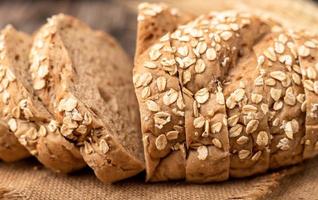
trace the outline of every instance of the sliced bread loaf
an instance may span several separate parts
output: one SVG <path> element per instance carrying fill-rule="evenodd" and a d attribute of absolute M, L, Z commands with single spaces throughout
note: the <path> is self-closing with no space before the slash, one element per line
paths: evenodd
<path fill-rule="evenodd" d="M 55 123 L 51 122 L 52 116 L 37 99 L 34 95 L 30 80 L 30 76 L 28 72 L 28 59 L 32 41 L 31 37 L 21 32 L 16 31 L 12 26 L 7 26 L 1 33 L 1 43 L 3 47 L 1 54 L 1 70 L 5 71 L 6 76 L 3 80 L 9 81 L 8 86 L 3 90 L 8 94 L 5 105 L 3 109 L 3 115 L 2 119 L 6 121 L 10 130 L 15 134 L 19 141 L 31 154 L 35 156 L 47 167 L 55 171 L 67 173 L 82 168 L 85 164 L 77 148 L 62 137 L 59 133 L 58 127 L 54 127 L 54 130 L 51 130 Z M 11 134 L 7 139 L 10 140 Z"/>
<path fill-rule="evenodd" d="M 135 175 L 144 169 L 143 149 L 141 141 L 139 115 L 133 89 L 130 62 L 123 51 L 110 36 L 98 31 L 91 30 L 87 25 L 72 17 L 60 14 L 52 17 L 37 33 L 35 37 L 30 58 L 31 62 L 30 72 L 32 77 L 33 87 L 46 107 L 53 113 L 57 121 L 61 126 L 61 134 L 70 141 L 80 147 L 84 159 L 95 172 L 98 178 L 105 182 L 114 182 Z"/>
<path fill-rule="evenodd" d="M 248 16 L 237 17 L 235 13 L 219 13 L 215 15 L 201 16 L 186 25 L 179 25 L 174 32 L 172 28 L 162 37 L 151 40 L 153 45 L 149 47 L 145 41 L 137 39 L 137 47 L 144 44 L 145 51 L 140 55 L 135 55 L 134 82 L 137 96 L 139 101 L 144 139 L 147 173 L 148 177 L 155 177 L 156 172 L 162 175 L 164 170 L 166 176 L 155 180 L 164 180 L 182 178 L 174 175 L 184 171 L 184 155 L 179 154 L 178 162 L 172 162 L 169 158 L 176 154 L 181 148 L 174 148 L 176 144 L 184 143 L 183 138 L 185 133 L 188 154 L 185 169 L 186 180 L 194 182 L 206 182 L 226 180 L 229 176 L 230 165 L 229 158 L 229 141 L 226 116 L 225 103 L 221 87 L 229 68 L 237 62 L 238 50 L 247 45 L 251 49 L 254 43 L 261 37 L 265 30 L 259 19 Z M 240 162 L 232 164 L 243 170 L 234 172 L 238 176 L 243 171 L 247 172 L 244 176 L 267 170 L 269 163 L 268 142 L 260 147 L 255 147 L 255 152 L 250 152 L 250 157 L 257 157 L 258 165 L 261 169 L 252 170 L 248 169 L 255 165 L 255 160 L 243 167 Z M 163 18 L 156 20 L 157 16 L 165 16 L 165 9 L 158 9 L 158 5 L 148 5 L 141 12 L 143 17 L 138 26 L 145 26 L 145 11 L 152 13 L 150 19 L 163 23 Z M 268 139 L 268 133 L 267 118 L 263 118 L 259 131 L 252 136 L 257 138 L 257 133 L 265 130 Z M 256 63 L 255 55 L 250 63 Z M 177 165 L 179 170 L 171 172 Z M 156 31 L 165 27 L 155 27 Z M 159 165 L 170 161 L 169 165 Z M 144 30 L 145 35 L 152 34 Z M 174 138 L 168 138 L 173 132 Z M 233 85 L 237 85 L 237 81 L 233 81 Z M 252 138 L 250 144 L 255 145 Z M 157 117 L 163 114 L 163 119 Z M 158 122 L 164 122 L 158 126 Z M 244 27 L 241 32 L 240 27 Z M 258 153 L 258 149 L 263 150 Z"/>

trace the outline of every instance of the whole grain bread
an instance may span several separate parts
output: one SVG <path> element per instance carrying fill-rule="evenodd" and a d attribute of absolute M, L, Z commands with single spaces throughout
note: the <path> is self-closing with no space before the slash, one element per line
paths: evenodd
<path fill-rule="evenodd" d="M 243 177 L 265 172 L 269 169 L 299 163 L 304 159 L 315 155 L 315 146 L 317 138 L 314 133 L 316 104 L 314 99 L 316 72 L 314 68 L 317 40 L 312 36 L 291 32 L 272 20 L 262 16 L 254 16 L 247 13 L 225 12 L 208 14 L 199 16 L 188 23 L 175 21 L 167 26 L 159 26 L 173 21 L 174 16 L 166 13 L 171 9 L 163 5 L 145 3 L 140 6 L 138 21 L 137 48 L 134 70 L 134 84 L 140 108 L 146 162 L 147 180 L 156 181 L 185 178 L 192 182 L 208 182 L 225 180 L 231 177 Z M 180 143 L 182 148 L 177 160 L 176 155 L 180 152 Z M 173 171 L 177 165 L 179 166 L 178 171 Z M 307 80 L 306 73 L 311 73 L 307 76 L 312 80 Z M 147 29 L 147 22 L 151 28 Z"/>
<path fill-rule="evenodd" d="M 72 17 L 61 14 L 50 18 L 46 24 L 36 33 L 30 58 L 31 62 L 30 72 L 32 77 L 33 87 L 43 103 L 54 115 L 55 119 L 61 127 L 61 133 L 65 138 L 81 148 L 81 153 L 86 163 L 92 168 L 99 179 L 105 182 L 114 182 L 137 174 L 144 169 L 144 162 L 143 151 L 140 134 L 139 115 L 132 85 L 132 79 L 129 60 L 117 43 L 109 36 L 104 33 L 90 29 L 87 25 Z M 46 72 L 42 77 L 38 74 L 43 68 Z"/>
<path fill-rule="evenodd" d="M 3 47 L 1 54 L 1 69 L 6 72 L 6 76 L 4 80 L 9 80 L 8 87 L 4 90 L 8 95 L 3 111 L 4 115 L 1 119 L 5 120 L 13 136 L 17 138 L 20 143 L 33 155 L 37 157 L 45 166 L 55 171 L 67 173 L 77 170 L 85 166 L 85 164 L 80 154 L 79 149 L 60 136 L 58 126 L 53 131 L 50 129 L 53 125 L 52 116 L 37 99 L 34 95 L 30 80 L 30 75 L 28 72 L 29 54 L 32 42 L 32 38 L 26 34 L 17 31 L 11 26 L 6 26 L 1 33 L 1 43 Z"/>

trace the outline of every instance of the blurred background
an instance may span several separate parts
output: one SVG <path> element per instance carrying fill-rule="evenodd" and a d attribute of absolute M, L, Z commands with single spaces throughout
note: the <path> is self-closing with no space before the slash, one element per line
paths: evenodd
<path fill-rule="evenodd" d="M 133 57 L 135 46 L 136 24 L 137 7 L 141 0 L 108 0 L 100 1 L 92 0 L 88 1 L 72 0 L 54 0 L 50 1 L 46 0 L 0 0 L 0 26 L 1 28 L 10 23 L 18 29 L 30 33 L 34 32 L 38 28 L 45 22 L 47 18 L 54 14 L 61 13 L 69 14 L 77 17 L 84 21 L 94 28 L 106 31 L 118 39 L 118 40 L 131 57 Z M 318 32 L 318 0 L 225 0 L 154 0 L 149 2 L 164 2 L 170 5 L 195 14 L 199 14 L 206 13 L 213 10 L 226 10 L 231 9 L 242 10 L 246 10 L 257 13 L 265 13 L 290 27 L 297 28 L 309 28 Z"/>

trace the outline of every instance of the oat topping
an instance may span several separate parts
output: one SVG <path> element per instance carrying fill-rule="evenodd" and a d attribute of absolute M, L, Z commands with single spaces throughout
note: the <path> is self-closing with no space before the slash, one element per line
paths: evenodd
<path fill-rule="evenodd" d="M 239 115 L 237 114 L 238 115 L 234 115 L 228 118 L 228 125 L 232 127 L 236 125 L 237 124 L 239 119 Z"/>
<path fill-rule="evenodd" d="M 200 117 L 195 118 L 193 122 L 194 127 L 197 128 L 202 128 L 204 126 L 205 122 L 205 121 L 204 117 L 200 116 Z"/>
<path fill-rule="evenodd" d="M 269 48 L 268 49 L 264 51 L 264 55 L 270 60 L 274 62 L 277 60 L 277 57 L 275 53 L 274 48 L 271 47 Z"/>
<path fill-rule="evenodd" d="M 221 149 L 222 148 L 222 144 L 220 140 L 216 138 L 213 138 L 212 140 L 212 144 L 218 148 Z"/>
<path fill-rule="evenodd" d="M 68 111 L 68 112 L 73 110 L 77 105 L 78 103 L 77 99 L 76 99 L 73 97 L 68 97 L 70 98 L 62 99 L 60 102 L 58 106 L 58 110 L 61 112 L 64 111 Z"/>
<path fill-rule="evenodd" d="M 277 145 L 277 149 L 278 148 L 284 151 L 289 150 L 290 146 L 289 145 L 289 140 L 286 138 L 282 138 L 284 139 L 281 139 Z"/>
<path fill-rule="evenodd" d="M 239 137 L 236 141 L 237 144 L 242 145 L 246 144 L 249 140 L 249 138 L 245 136 L 240 136 L 242 137 Z"/>
<path fill-rule="evenodd" d="M 302 57 L 306 57 L 310 55 L 310 49 L 305 46 L 301 45 L 303 46 L 301 46 L 297 49 L 298 55 Z"/>
<path fill-rule="evenodd" d="M 165 90 L 166 86 L 166 82 L 167 84 L 166 79 L 166 78 L 162 76 L 160 77 L 158 77 L 156 81 L 157 86 L 159 91 L 161 92 Z"/>
<path fill-rule="evenodd" d="M 148 110 L 155 112 L 156 112 L 160 111 L 160 107 L 159 106 L 156 102 L 151 100 L 147 100 L 146 103 Z"/>
<path fill-rule="evenodd" d="M 157 67 L 157 65 L 153 62 L 147 61 L 144 63 L 144 67 L 151 69 L 156 69 Z"/>
<path fill-rule="evenodd" d="M 150 87 L 146 86 L 148 87 L 143 88 L 141 93 L 141 97 L 144 99 L 147 99 L 151 94 L 151 92 Z"/>
<path fill-rule="evenodd" d="M 155 144 L 157 149 L 160 150 L 164 150 L 166 147 L 168 143 L 167 140 L 166 136 L 163 134 L 159 135 L 156 139 Z"/>
<path fill-rule="evenodd" d="M 250 151 L 248 150 L 240 150 L 238 153 L 239 160 L 240 159 L 242 160 L 248 158 L 250 154 Z"/>
<path fill-rule="evenodd" d="M 231 128 L 230 127 L 229 133 L 229 137 L 236 137 L 240 135 L 243 129 L 242 125 L 238 124 L 236 124 L 236 125 Z"/>
<path fill-rule="evenodd" d="M 218 133 L 221 131 L 223 124 L 221 122 L 217 122 L 213 124 L 212 125 L 211 127 L 212 133 Z"/>
<path fill-rule="evenodd" d="M 248 133 L 248 134 L 253 132 L 257 130 L 259 123 L 259 121 L 257 120 L 251 120 L 251 122 L 250 120 L 246 126 L 246 133 Z"/>
<path fill-rule="evenodd" d="M 285 73 L 281 71 L 274 71 L 270 73 L 270 76 L 275 79 L 281 81 L 287 80 L 285 79 L 287 78 Z"/>
<path fill-rule="evenodd" d="M 201 89 L 197 92 L 195 94 L 195 98 L 198 103 L 202 104 L 206 102 L 209 98 L 209 92 L 207 88 L 203 88 Z"/>
<path fill-rule="evenodd" d="M 208 48 L 206 52 L 206 56 L 208 60 L 213 61 L 216 59 L 217 55 L 215 49 L 211 48 Z"/>
<path fill-rule="evenodd" d="M 257 145 L 262 147 L 267 146 L 269 142 L 269 138 L 267 132 L 263 131 L 260 131 L 257 136 L 256 143 Z"/>
<path fill-rule="evenodd" d="M 259 94 L 253 93 L 251 95 L 251 99 L 253 103 L 257 104 L 261 102 L 263 98 L 263 96 Z"/>
<path fill-rule="evenodd" d="M 282 90 L 280 89 L 272 88 L 270 89 L 270 93 L 271 97 L 275 100 L 273 101 L 278 101 L 280 98 L 282 94 Z"/>
<path fill-rule="evenodd" d="M 109 151 L 110 148 L 105 139 L 101 139 L 99 143 L 99 148 L 102 153 L 105 154 Z"/>
<path fill-rule="evenodd" d="M 8 120 L 8 124 L 9 128 L 12 132 L 15 132 L 17 129 L 17 123 L 15 119 L 11 118 L 12 119 Z"/>
<path fill-rule="evenodd" d="M 169 140 L 174 140 L 178 139 L 179 131 L 170 131 L 166 133 L 166 138 Z"/>
<path fill-rule="evenodd" d="M 173 89 L 171 89 L 165 93 L 163 97 L 163 103 L 168 106 L 169 105 L 175 102 L 176 102 L 176 101 L 178 98 L 178 92 Z"/>
<path fill-rule="evenodd" d="M 208 156 L 208 148 L 205 146 L 202 146 L 198 147 L 197 151 L 198 155 L 198 159 L 201 160 L 205 160 Z"/>
<path fill-rule="evenodd" d="M 196 73 L 203 73 L 206 67 L 206 66 L 203 60 L 202 59 L 198 59 L 196 63 L 195 68 Z"/>

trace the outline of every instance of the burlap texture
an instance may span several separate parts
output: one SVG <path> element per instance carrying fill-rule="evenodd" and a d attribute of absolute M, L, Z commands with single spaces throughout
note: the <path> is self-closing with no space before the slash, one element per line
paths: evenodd
<path fill-rule="evenodd" d="M 289 196 L 288 191 L 293 189 L 294 183 L 288 181 L 282 185 L 284 179 L 291 180 L 297 178 L 297 184 L 308 185 L 308 181 L 318 180 L 318 173 L 313 165 L 318 164 L 318 160 L 306 164 L 306 172 L 303 176 L 297 175 L 296 177 L 286 178 L 303 169 L 302 165 L 247 179 L 240 179 L 219 183 L 201 185 L 189 184 L 182 182 L 152 184 L 143 182 L 143 176 L 141 175 L 132 179 L 113 184 L 104 184 L 96 179 L 91 170 L 86 169 L 75 174 L 67 176 L 53 173 L 41 166 L 38 162 L 32 159 L 10 164 L 0 163 L 0 198 L 9 199 L 37 200 L 38 199 L 63 200 L 68 199 L 73 200 L 83 199 L 87 200 L 104 199 L 108 200 L 122 199 L 139 200 L 150 199 L 154 200 L 169 199 L 182 199 L 186 200 L 199 199 L 258 199 L 267 197 L 273 191 L 282 198 Z M 314 190 L 307 194 L 314 196 Z M 313 189 L 318 186 L 310 186 L 309 189 Z"/>

